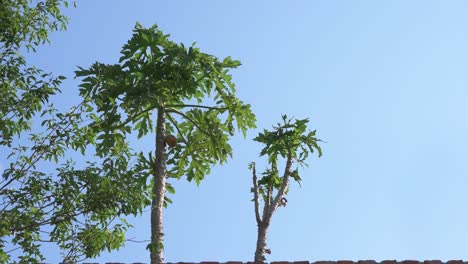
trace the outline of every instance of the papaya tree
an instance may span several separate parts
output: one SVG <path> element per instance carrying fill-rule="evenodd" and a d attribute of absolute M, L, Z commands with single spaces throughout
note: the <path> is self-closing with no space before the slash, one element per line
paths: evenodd
<path fill-rule="evenodd" d="M 257 173 L 255 163 L 251 163 L 248 168 L 252 170 L 253 186 L 252 191 L 254 195 L 254 204 L 255 216 L 258 228 L 257 240 L 254 261 L 259 262 L 265 262 L 265 254 L 270 254 L 271 250 L 267 248 L 267 234 L 271 221 L 273 215 L 277 208 L 286 206 L 287 201 L 286 196 L 289 190 L 290 179 L 300 183 L 299 166 L 307 165 L 306 160 L 311 153 L 317 152 L 319 157 L 323 154 L 318 143 L 320 140 L 316 138 L 316 131 L 307 131 L 307 127 L 308 119 L 289 119 L 286 115 L 282 115 L 282 122 L 273 127 L 273 130 L 265 130 L 257 136 L 254 140 L 265 145 L 259 155 L 268 157 L 269 168 L 264 171 L 260 180 L 257 179 Z M 284 173 L 280 176 L 278 165 L 279 160 L 285 162 Z M 262 213 L 260 213 L 260 197 L 263 202 L 263 208 Z M 295 163 L 297 168 L 292 169 Z"/>
<path fill-rule="evenodd" d="M 83 78 L 80 91 L 90 110 L 90 116 L 94 121 L 88 126 L 96 135 L 96 156 L 105 157 L 109 151 L 117 147 L 131 144 L 129 137 L 134 132 L 138 139 L 155 131 L 154 157 L 153 151 L 147 154 L 138 151 L 140 167 L 147 169 L 152 176 L 147 186 L 151 189 L 151 241 L 148 246 L 152 264 L 163 263 L 163 207 L 170 201 L 166 196 L 166 191 L 174 193 L 174 188 L 166 182 L 167 178 L 179 179 L 183 177 L 198 184 L 210 173 L 212 165 L 225 163 L 232 153 L 228 140 L 238 130 L 245 134 L 247 129 L 255 127 L 255 117 L 248 104 L 243 103 L 235 94 L 235 89 L 229 70 L 239 66 L 240 62 L 227 57 L 221 60 L 212 55 L 201 52 L 195 45 L 187 46 L 171 41 L 168 35 L 163 34 L 156 25 L 146 28 L 137 23 L 130 40 L 122 47 L 120 61 L 114 64 L 95 63 L 87 69 L 80 67 L 75 76 Z M 109 163 L 111 167 L 116 165 Z"/>

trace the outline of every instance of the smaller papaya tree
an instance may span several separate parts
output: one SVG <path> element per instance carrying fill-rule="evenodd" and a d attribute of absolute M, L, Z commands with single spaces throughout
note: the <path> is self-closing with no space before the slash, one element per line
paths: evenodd
<path fill-rule="evenodd" d="M 270 167 L 264 171 L 260 180 L 257 179 L 257 173 L 255 163 L 253 162 L 249 164 L 249 169 L 252 170 L 253 184 L 252 191 L 254 195 L 255 215 L 258 228 L 258 233 L 254 261 L 259 262 L 266 261 L 265 254 L 269 254 L 272 252 L 267 247 L 267 234 L 271 219 L 277 208 L 282 206 L 286 206 L 287 200 L 285 197 L 289 190 L 290 179 L 300 183 L 299 166 L 307 166 L 306 160 L 311 153 L 317 152 L 320 158 L 322 154 L 321 148 L 318 143 L 322 140 L 316 138 L 316 131 L 307 131 L 307 127 L 308 119 L 289 119 L 286 115 L 282 115 L 282 122 L 273 127 L 273 131 L 265 130 L 257 136 L 254 140 L 265 145 L 261 151 L 260 156 L 267 156 Z M 279 175 L 278 160 L 285 161 L 284 171 L 282 176 Z M 263 213 L 260 215 L 260 196 L 263 201 Z M 297 167 L 293 169 L 295 163 Z"/>

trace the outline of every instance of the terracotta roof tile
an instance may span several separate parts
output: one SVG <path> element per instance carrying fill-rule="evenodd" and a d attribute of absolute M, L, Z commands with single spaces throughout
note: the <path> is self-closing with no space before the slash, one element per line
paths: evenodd
<path fill-rule="evenodd" d="M 290 262 L 282 261 L 278 261 L 274 262 L 269 263 L 271 264 L 290 264 Z"/>
<path fill-rule="evenodd" d="M 427 260 L 423 261 L 411 260 L 404 260 L 400 261 L 394 260 L 385 260 L 378 262 L 374 260 L 360 260 L 356 261 L 346 260 L 341 260 L 337 261 L 317 261 L 313 262 L 307 261 L 296 261 L 292 262 L 288 261 L 261 262 L 245 262 L 239 261 L 217 262 L 213 261 L 193 262 L 179 262 L 175 263 L 167 262 L 164 264 L 468 264 L 468 262 L 464 262 L 463 260 L 451 260 L 444 262 L 440 260 Z M 148 264 L 150 263 L 138 262 L 129 263 L 117 262 L 106 262 L 102 263 L 94 262 L 83 262 L 83 264 Z M 52 264 L 50 263 L 39 263 L 42 264 Z"/>
<path fill-rule="evenodd" d="M 378 263 L 374 260 L 360 260 L 356 263 L 361 264 L 376 264 Z"/>
<path fill-rule="evenodd" d="M 464 263 L 463 260 L 451 260 L 446 262 L 448 263 L 446 264 L 463 264 Z"/>
<path fill-rule="evenodd" d="M 400 262 L 402 263 L 400 264 L 421 264 L 421 262 L 416 260 L 405 260 Z"/>
<path fill-rule="evenodd" d="M 379 263 L 381 264 L 395 264 L 398 262 L 395 260 L 384 260 Z"/>
<path fill-rule="evenodd" d="M 295 261 L 291 263 L 295 264 L 310 264 L 310 262 L 308 261 Z"/>
<path fill-rule="evenodd" d="M 247 264 L 264 264 L 267 262 L 262 262 L 256 261 L 258 262 L 247 262 Z"/>
<path fill-rule="evenodd" d="M 316 264 L 336 264 L 336 262 L 334 261 L 317 261 L 312 263 Z"/>

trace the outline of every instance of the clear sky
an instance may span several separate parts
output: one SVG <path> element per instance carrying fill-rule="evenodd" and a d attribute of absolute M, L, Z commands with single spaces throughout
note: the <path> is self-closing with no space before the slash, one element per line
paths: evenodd
<path fill-rule="evenodd" d="M 251 104 L 257 116 L 259 129 L 249 133 L 245 140 L 239 135 L 233 139 L 234 157 L 227 165 L 216 167 L 200 186 L 182 181 L 174 183 L 177 193 L 171 197 L 174 202 L 165 212 L 165 261 L 251 261 L 255 250 L 256 225 L 250 191 L 251 175 L 247 168 L 249 162 L 256 161 L 260 170 L 267 164 L 257 156 L 261 147 L 251 140 L 259 131 L 278 122 L 282 113 L 299 118 L 310 118 L 310 125 L 326 143 L 322 145 L 324 157 L 310 159 L 308 168 L 302 169 L 302 187 L 292 184 L 288 206 L 277 211 L 273 218 L 268 240 L 272 252 L 267 261 L 292 260 L 429 259 L 468 259 L 468 1 L 392 0 L 250 1 L 246 0 L 226 1 L 120 1 L 78 1 L 77 7 L 65 11 L 70 17 L 69 31 L 52 34 L 51 43 L 29 59 L 39 67 L 69 77 L 55 102 L 65 108 L 78 103 L 77 80 L 72 79 L 77 66 L 87 67 L 95 61 L 116 63 L 122 46 L 129 38 L 136 21 L 148 27 L 155 23 L 175 41 L 189 44 L 195 42 L 203 51 L 220 57 L 231 56 L 244 64 L 233 75 L 240 99 Z M 94 261 L 149 262 L 146 244 L 130 243 L 118 252 L 104 253 Z M 149 239 L 150 225 L 149 213 L 130 221 L 136 226 L 128 232 L 128 237 L 137 240 Z M 46 249 L 47 261 L 57 263 L 61 255 L 52 247 Z M 150 138 L 134 143 L 145 149 L 153 144 Z"/>

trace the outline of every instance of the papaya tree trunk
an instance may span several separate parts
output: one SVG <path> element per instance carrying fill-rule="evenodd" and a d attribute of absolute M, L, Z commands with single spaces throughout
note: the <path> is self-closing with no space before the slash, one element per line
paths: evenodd
<path fill-rule="evenodd" d="M 257 225 L 258 227 L 257 242 L 255 254 L 254 259 L 255 262 L 264 262 L 266 259 L 265 255 L 267 248 L 266 249 L 267 243 L 266 244 L 267 238 L 267 233 L 269 225 L 269 223 L 264 223 L 264 221 L 263 221 Z"/>
<path fill-rule="evenodd" d="M 292 173 L 292 169 L 293 159 L 290 153 L 287 158 L 286 163 L 284 174 L 282 178 L 282 183 L 274 199 L 271 199 L 272 195 L 272 188 L 268 188 L 266 201 L 264 201 L 264 208 L 262 217 L 259 216 L 259 190 L 256 173 L 255 164 L 252 168 L 253 174 L 253 186 L 254 196 L 255 212 L 258 229 L 256 249 L 254 257 L 254 262 L 265 262 L 266 259 L 265 254 L 269 254 L 271 253 L 270 249 L 266 248 L 267 244 L 266 242 L 268 229 L 274 212 L 275 212 L 279 205 L 280 201 L 283 197 L 289 185 L 289 177 Z"/>
<path fill-rule="evenodd" d="M 151 264 L 160 264 L 164 263 L 163 252 L 163 220 L 162 216 L 163 210 L 166 182 L 166 160 L 165 131 L 165 110 L 161 107 L 158 111 L 156 130 L 156 150 L 154 168 L 154 180 L 152 194 L 151 219 L 151 237 L 150 252 Z"/>

